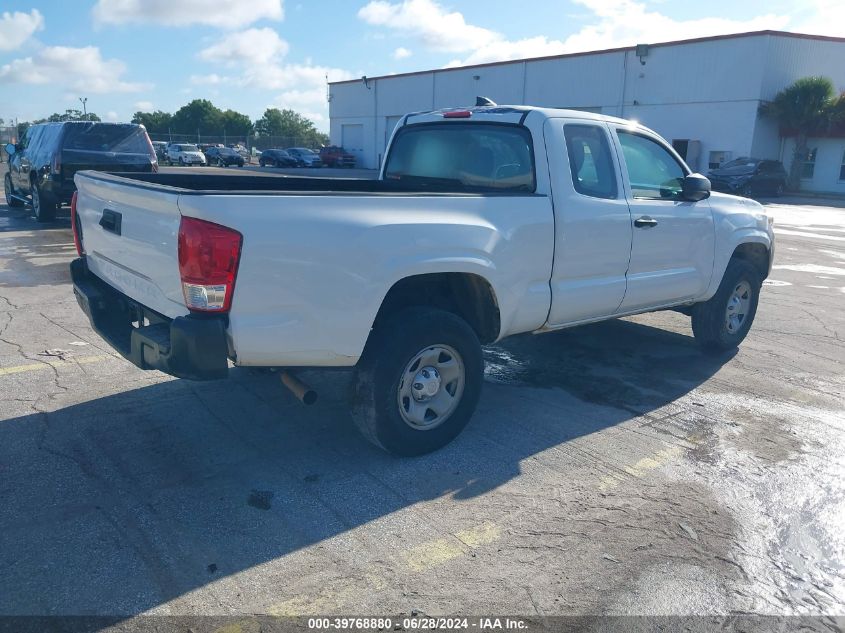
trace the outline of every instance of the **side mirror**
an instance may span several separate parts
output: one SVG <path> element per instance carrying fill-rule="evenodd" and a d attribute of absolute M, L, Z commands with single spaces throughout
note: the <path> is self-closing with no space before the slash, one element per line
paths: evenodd
<path fill-rule="evenodd" d="M 686 175 L 682 182 L 682 192 L 681 196 L 684 200 L 691 201 L 698 201 L 703 200 L 709 197 L 711 193 L 711 184 L 709 179 L 697 173 Z"/>
<path fill-rule="evenodd" d="M 5 150 L 8 155 L 11 156 L 17 151 L 17 147 L 14 143 L 9 143 L 5 145 Z"/>

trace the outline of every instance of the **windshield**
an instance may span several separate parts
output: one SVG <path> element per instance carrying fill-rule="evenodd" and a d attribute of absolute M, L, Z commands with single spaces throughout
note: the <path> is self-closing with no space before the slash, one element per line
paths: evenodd
<path fill-rule="evenodd" d="M 197 146 L 195 145 L 179 145 L 178 147 L 178 151 L 187 152 L 198 152 L 199 150 Z"/>
<path fill-rule="evenodd" d="M 430 124 L 405 127 L 398 132 L 388 155 L 384 173 L 386 179 L 425 184 L 455 185 L 513 191 L 535 191 L 533 154 L 529 131 L 521 126 L 472 123 L 451 123 L 447 124 Z"/>
<path fill-rule="evenodd" d="M 64 150 L 79 150 L 137 154 L 150 154 L 150 146 L 147 135 L 144 129 L 136 125 L 123 125 L 89 123 L 85 124 L 67 124 L 63 145 Z"/>
<path fill-rule="evenodd" d="M 757 167 L 758 161 L 748 158 L 742 157 L 725 163 L 719 166 L 723 169 L 740 167 L 747 168 L 752 168 Z"/>
<path fill-rule="evenodd" d="M 234 149 L 228 148 L 220 148 L 218 152 L 222 155 L 238 155 L 238 154 Z"/>

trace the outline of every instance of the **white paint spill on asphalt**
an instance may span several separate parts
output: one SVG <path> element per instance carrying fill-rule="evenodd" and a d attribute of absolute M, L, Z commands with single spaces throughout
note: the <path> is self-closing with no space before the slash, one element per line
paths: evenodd
<path fill-rule="evenodd" d="M 845 268 L 838 268 L 827 266 L 823 266 L 815 264 L 782 264 L 773 266 L 773 269 L 782 270 L 788 270 L 798 272 L 815 273 L 841 276 L 845 276 Z"/>

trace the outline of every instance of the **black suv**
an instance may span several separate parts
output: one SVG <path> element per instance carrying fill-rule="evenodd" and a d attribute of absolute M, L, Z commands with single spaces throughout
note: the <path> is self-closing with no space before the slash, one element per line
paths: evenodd
<path fill-rule="evenodd" d="M 9 156 L 9 170 L 4 179 L 6 202 L 11 207 L 19 207 L 31 202 L 36 219 L 40 222 L 53 221 L 57 209 L 64 203 L 69 203 L 75 190 L 74 175 L 78 170 L 97 170 L 111 172 L 152 172 L 158 169 L 156 154 L 144 127 L 136 124 L 110 123 L 77 121 L 70 122 L 38 124 L 29 127 L 18 144 L 8 144 L 5 149 Z"/>
<path fill-rule="evenodd" d="M 299 164 L 297 160 L 286 151 L 282 149 L 269 149 L 263 151 L 259 159 L 259 165 L 262 167 L 268 166 L 277 167 L 295 167 Z"/>
<path fill-rule="evenodd" d="M 782 194 L 786 186 L 787 174 L 783 165 L 779 161 L 742 157 L 723 164 L 717 169 L 711 170 L 708 174 L 713 190 L 748 197 L 755 195 L 769 195 L 778 196 Z"/>
<path fill-rule="evenodd" d="M 234 149 L 227 147 L 209 147 L 204 153 L 209 165 L 215 164 L 221 167 L 235 165 L 239 167 L 243 167 L 245 163 L 244 158 Z"/>

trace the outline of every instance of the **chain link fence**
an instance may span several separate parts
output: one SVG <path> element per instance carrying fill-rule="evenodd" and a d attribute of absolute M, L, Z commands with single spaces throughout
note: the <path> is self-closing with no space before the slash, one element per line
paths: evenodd
<path fill-rule="evenodd" d="M 0 148 L 3 148 L 6 144 L 18 141 L 17 140 L 17 134 L 15 126 L 0 126 Z M 4 149 L 0 149 L 0 162 L 8 162 L 8 156 Z"/>
<path fill-rule="evenodd" d="M 220 144 L 228 146 L 235 145 L 241 145 L 250 150 L 254 149 L 261 151 L 272 148 L 279 148 L 284 149 L 292 147 L 304 147 L 318 150 L 319 147 L 312 138 L 289 136 L 264 136 L 256 137 L 251 135 L 243 136 L 224 134 L 211 135 L 201 134 L 186 134 L 150 133 L 149 135 L 152 141 L 157 141 L 192 144 Z"/>

